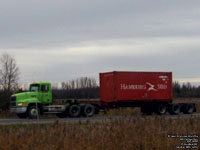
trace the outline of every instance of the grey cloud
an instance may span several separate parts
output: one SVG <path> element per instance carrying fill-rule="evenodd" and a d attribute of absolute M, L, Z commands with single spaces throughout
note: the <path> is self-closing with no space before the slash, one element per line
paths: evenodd
<path fill-rule="evenodd" d="M 52 62 L 52 64 L 43 68 L 39 68 L 40 72 L 37 72 L 37 68 L 32 68 L 30 72 L 25 72 L 23 75 L 23 79 L 29 81 L 32 73 L 35 72 L 37 73 L 31 78 L 31 80 L 38 81 L 42 81 L 44 80 L 56 82 L 61 81 L 68 81 L 68 80 L 84 76 L 95 77 L 98 81 L 98 76 L 99 72 L 116 71 L 156 71 L 172 71 L 173 73 L 174 79 L 187 78 L 196 78 L 200 77 L 200 73 L 198 69 L 199 67 L 199 59 L 200 55 L 199 51 L 195 48 L 188 50 L 187 49 L 183 50 L 176 50 L 166 53 L 162 54 L 140 55 L 141 56 L 126 54 L 122 55 L 104 56 L 96 56 L 84 62 L 80 63 L 66 63 L 60 62 L 56 63 Z M 25 68 L 28 70 L 31 68 Z M 83 58 L 84 60 L 84 55 Z"/>
<path fill-rule="evenodd" d="M 62 0 L 58 1 L 49 1 L 45 0 L 41 1 L 27 1 L 23 0 L 14 2 L 12 0 L 3 2 L 0 7 L 0 48 L 47 48 L 77 45 L 84 41 L 92 41 L 104 39 L 120 38 L 161 36 L 184 36 L 199 35 L 200 31 L 198 30 L 200 25 L 199 16 L 200 14 L 198 5 L 199 6 L 200 2 L 196 0 L 191 2 L 186 0 L 168 1 L 160 0 L 162 1 L 147 0 L 149 1 L 142 0 L 138 1 L 134 0 L 118 1 L 111 0 L 93 1 L 83 1 L 79 0 L 75 1 L 66 1 Z"/>

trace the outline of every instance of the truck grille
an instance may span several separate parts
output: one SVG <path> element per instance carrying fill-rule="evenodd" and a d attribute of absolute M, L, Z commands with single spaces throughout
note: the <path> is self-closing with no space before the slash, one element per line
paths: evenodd
<path fill-rule="evenodd" d="M 11 97 L 10 104 L 10 106 L 16 106 L 16 96 L 12 96 L 14 97 Z"/>

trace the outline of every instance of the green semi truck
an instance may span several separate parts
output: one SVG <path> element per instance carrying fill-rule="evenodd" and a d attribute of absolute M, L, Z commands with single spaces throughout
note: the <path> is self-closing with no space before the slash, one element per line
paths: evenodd
<path fill-rule="evenodd" d="M 11 113 L 17 114 L 18 118 L 37 118 L 39 115 L 52 113 L 57 115 L 58 117 L 63 118 L 68 116 L 71 117 L 77 117 L 81 116 L 90 117 L 102 110 L 102 111 L 106 111 L 113 108 L 128 107 L 140 107 L 143 114 L 149 114 L 155 113 L 161 115 L 165 114 L 167 111 L 171 114 L 179 114 L 181 111 L 185 114 L 190 114 L 196 111 L 196 107 L 194 103 L 183 103 L 173 104 L 172 81 L 172 72 L 109 72 L 105 73 L 100 73 L 100 99 L 72 99 L 52 100 L 52 88 L 50 82 L 39 82 L 30 84 L 29 91 L 17 94 L 11 95 L 10 105 L 10 109 Z M 59 101 L 62 103 L 55 103 Z"/>
<path fill-rule="evenodd" d="M 30 117 L 28 118 L 36 119 L 39 115 L 46 114 L 55 114 L 59 117 L 61 118 L 69 116 L 72 117 L 77 117 L 81 115 L 88 117 L 92 117 L 96 112 L 97 114 L 97 109 L 94 107 L 100 104 L 98 100 L 92 99 L 88 101 L 89 100 L 79 100 L 71 99 L 53 100 L 55 101 L 59 101 L 63 103 L 61 104 L 53 104 L 51 83 L 49 82 L 39 82 L 37 83 L 32 83 L 29 88 L 29 91 L 12 95 L 11 97 L 10 104 L 10 112 L 17 115 L 20 118 L 25 118 Z"/>

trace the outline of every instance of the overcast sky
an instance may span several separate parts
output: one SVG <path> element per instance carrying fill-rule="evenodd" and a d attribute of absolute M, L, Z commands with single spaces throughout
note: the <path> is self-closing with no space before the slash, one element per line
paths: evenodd
<path fill-rule="evenodd" d="M 79 77 L 88 76 L 98 79 L 98 72 L 117 71 L 172 71 L 174 79 L 181 81 L 200 82 L 200 0 L 93 0 L 59 0 L 55 1 L 51 0 L 0 0 L 0 55 L 6 52 L 14 56 L 20 69 L 20 83 L 28 83 L 34 81 L 47 81 L 56 82 L 67 81 Z"/>

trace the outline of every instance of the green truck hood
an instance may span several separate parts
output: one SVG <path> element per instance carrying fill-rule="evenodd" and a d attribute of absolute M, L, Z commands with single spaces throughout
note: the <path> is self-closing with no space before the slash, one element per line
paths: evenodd
<path fill-rule="evenodd" d="M 38 96 L 38 92 L 23 92 L 25 93 L 20 93 L 12 95 L 12 96 L 16 96 L 18 102 L 21 101 L 32 98 L 36 98 Z"/>

